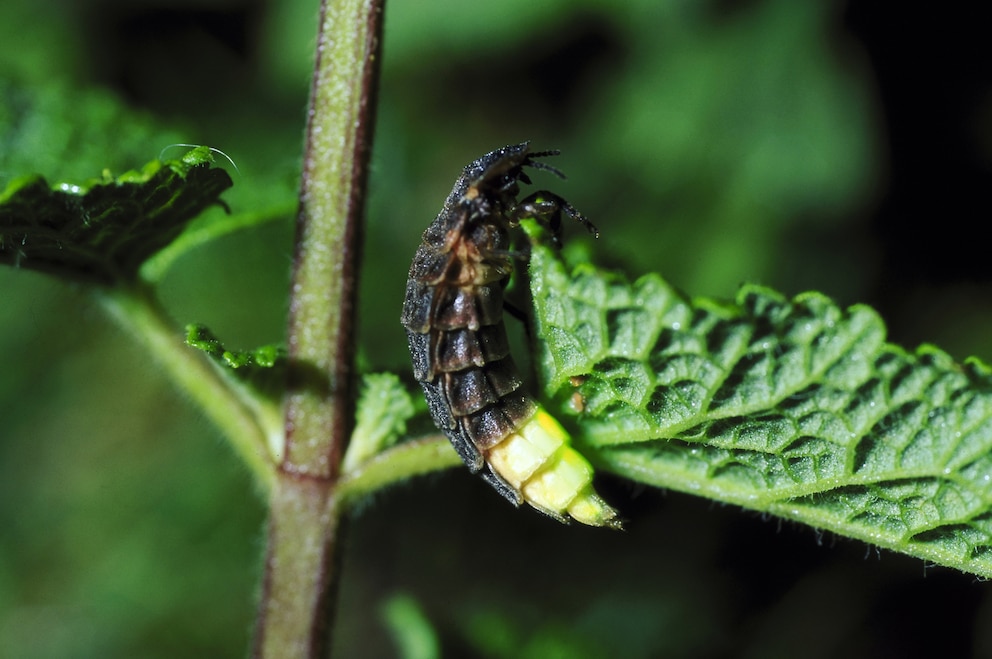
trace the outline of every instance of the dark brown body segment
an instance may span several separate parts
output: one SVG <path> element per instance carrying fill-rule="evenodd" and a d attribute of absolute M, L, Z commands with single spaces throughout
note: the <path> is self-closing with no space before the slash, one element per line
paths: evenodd
<path fill-rule="evenodd" d="M 527 142 L 496 150 L 467 165 L 434 222 L 427 228 L 411 266 L 401 320 L 406 329 L 416 377 L 421 383 L 434 421 L 473 472 L 484 470 L 482 476 L 515 505 L 523 501 L 520 493 L 486 465 L 487 452 L 525 424 L 536 413 L 536 404 L 524 390 L 509 351 L 502 316 L 504 287 L 512 271 L 509 231 L 514 224 L 519 181 L 530 182 L 522 168 L 540 166 L 530 159 L 549 153 L 530 154 Z"/>

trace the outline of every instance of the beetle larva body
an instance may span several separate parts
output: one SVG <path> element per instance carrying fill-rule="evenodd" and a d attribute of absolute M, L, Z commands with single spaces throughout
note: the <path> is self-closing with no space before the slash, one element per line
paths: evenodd
<path fill-rule="evenodd" d="M 571 518 L 586 524 L 620 526 L 615 512 L 592 489 L 592 466 L 569 445 L 570 438 L 561 426 L 525 391 L 509 350 L 503 319 L 503 290 L 514 268 L 509 233 L 519 217 L 542 216 L 556 228 L 560 210 L 565 210 L 587 224 L 569 205 L 550 193 L 538 193 L 518 203 L 519 182 L 531 183 L 523 168 L 534 167 L 557 171 L 532 159 L 554 152 L 530 153 L 528 142 L 495 150 L 467 166 L 434 222 L 427 229 L 411 265 L 401 320 L 407 331 L 415 376 L 423 387 L 430 412 L 439 429 L 445 433 L 464 462 L 517 506 L 523 501 L 563 522 Z"/>

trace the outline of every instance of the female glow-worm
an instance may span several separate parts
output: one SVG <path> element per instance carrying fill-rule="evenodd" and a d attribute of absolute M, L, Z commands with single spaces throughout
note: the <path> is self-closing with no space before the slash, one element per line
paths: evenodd
<path fill-rule="evenodd" d="M 616 511 L 603 501 L 592 488 L 592 466 L 570 446 L 569 434 L 524 389 L 509 351 L 503 320 L 503 290 L 513 270 L 515 253 L 511 250 L 509 232 L 525 216 L 545 221 L 556 232 L 562 211 L 595 230 L 572 206 L 552 193 L 538 192 L 518 202 L 519 182 L 530 183 L 524 167 L 548 170 L 560 176 L 559 171 L 534 159 L 557 154 L 553 151 L 531 152 L 526 142 L 493 151 L 466 166 L 435 221 L 428 227 L 411 265 L 401 320 L 406 329 L 416 379 L 421 383 L 434 421 L 473 473 L 482 471 L 482 477 L 515 505 L 524 502 L 563 522 L 571 518 L 588 525 L 620 527 Z"/>

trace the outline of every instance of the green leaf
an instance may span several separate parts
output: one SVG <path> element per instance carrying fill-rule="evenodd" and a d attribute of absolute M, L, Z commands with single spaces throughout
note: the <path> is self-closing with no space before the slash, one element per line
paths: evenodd
<path fill-rule="evenodd" d="M 570 276 L 556 254 L 541 244 L 540 229 L 529 220 L 524 224 L 535 243 L 531 260 L 532 287 L 537 313 L 537 335 L 545 338 L 540 359 L 548 391 L 559 398 L 563 414 L 578 414 L 579 440 L 598 466 L 630 479 L 764 511 L 986 577 L 992 577 L 992 376 L 988 367 L 974 359 L 959 365 L 935 347 L 924 346 L 911 353 L 885 342 L 885 327 L 876 313 L 863 305 L 842 310 L 820 293 L 805 293 L 789 300 L 769 289 L 745 285 L 732 304 L 687 299 L 654 274 L 631 283 L 620 275 L 580 264 Z"/>
<path fill-rule="evenodd" d="M 380 614 L 393 638 L 398 651 L 398 656 L 404 659 L 435 659 L 441 656 L 439 639 L 430 621 L 417 601 L 411 596 L 404 594 L 396 594 L 380 607 Z"/>
<path fill-rule="evenodd" d="M 42 172 L 52 179 L 62 181 L 84 180 L 105 169 L 125 171 L 166 146 L 187 139 L 184 133 L 163 123 L 147 112 L 131 106 L 105 87 L 79 87 L 58 76 L 42 76 L 33 79 L 0 75 L 0 189 L 19 174 Z M 49 63 L 53 60 L 52 52 L 48 52 Z M 15 3 L 4 3 L 5 7 Z"/>
<path fill-rule="evenodd" d="M 393 444 L 406 433 L 406 422 L 416 413 L 412 397 L 396 375 L 391 373 L 365 374 L 357 409 L 357 421 L 343 463 L 343 471 L 347 473 L 352 471 L 380 452 Z"/>
<path fill-rule="evenodd" d="M 78 185 L 63 183 L 51 187 L 41 176 L 25 177 L 12 181 L 0 196 L 0 263 L 47 272 L 71 279 L 82 279 L 106 283 L 135 278 L 139 267 L 146 259 L 178 236 L 190 220 L 210 206 L 219 203 L 219 195 L 233 184 L 224 170 L 212 167 L 213 158 L 208 147 L 197 147 L 178 160 L 152 161 L 140 171 L 128 172 L 116 178 L 105 172 L 101 178 Z"/>
<path fill-rule="evenodd" d="M 280 397 L 285 387 L 287 361 L 285 348 L 281 346 L 267 345 L 247 351 L 238 351 L 228 350 L 214 334 L 205 326 L 197 324 L 188 324 L 186 328 L 186 345 L 207 353 L 229 372 L 234 374 L 237 378 L 274 397 Z"/>

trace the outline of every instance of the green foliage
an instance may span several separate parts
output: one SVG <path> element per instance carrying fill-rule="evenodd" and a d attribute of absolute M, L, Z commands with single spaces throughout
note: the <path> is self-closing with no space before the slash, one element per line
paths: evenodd
<path fill-rule="evenodd" d="M 403 659 L 435 659 L 441 656 L 440 644 L 436 633 L 416 600 L 407 595 L 396 595 L 382 606 L 380 613 L 393 638 L 398 650 L 397 656 Z"/>
<path fill-rule="evenodd" d="M 0 69 L 0 172 L 0 187 L 5 187 L 14 177 L 37 172 L 57 181 L 78 181 L 86 179 L 103 170 L 124 171 L 155 154 L 168 145 L 184 140 L 181 133 L 164 125 L 147 113 L 130 107 L 111 91 L 97 87 L 79 87 L 49 76 L 30 83 L 5 77 Z M 0 51 L 11 42 L 0 33 Z M 4 11 L 15 7 L 12 1 L 0 8 L 0 21 Z M 31 38 L 35 39 L 40 30 L 31 30 Z"/>
<path fill-rule="evenodd" d="M 542 619 L 540 625 L 529 630 L 513 617 L 512 612 L 490 610 L 472 611 L 468 618 L 467 630 L 468 640 L 476 654 L 502 659 L 537 659 L 548 658 L 603 659 L 614 655 L 607 650 L 601 638 L 593 638 L 590 634 L 579 632 L 571 621 Z"/>
<path fill-rule="evenodd" d="M 178 160 L 152 161 L 140 171 L 132 171 L 115 178 L 105 172 L 101 178 L 78 185 L 63 183 L 51 187 L 40 175 L 15 179 L 0 196 L 0 263 L 52 273 L 72 279 L 87 279 L 105 283 L 135 278 L 138 269 L 147 258 L 176 238 L 189 221 L 209 206 L 219 203 L 219 195 L 233 184 L 224 170 L 212 167 L 213 157 L 208 147 L 197 147 Z"/>
<path fill-rule="evenodd" d="M 631 283 L 619 275 L 584 265 L 569 276 L 562 262 L 548 248 L 536 243 L 530 264 L 539 336 L 546 337 L 541 360 L 549 393 L 573 393 L 562 408 L 580 411 L 581 438 L 601 466 L 632 480 L 692 493 L 778 515 L 987 577 L 992 575 L 992 376 L 986 366 L 972 359 L 961 365 L 931 345 L 910 353 L 885 342 L 885 327 L 875 312 L 862 305 L 843 310 L 819 293 L 806 293 L 789 300 L 766 288 L 744 285 L 733 304 L 687 299 L 656 275 L 647 275 Z M 539 244 L 541 229 L 530 220 L 525 226 Z"/>
<path fill-rule="evenodd" d="M 405 434 L 407 421 L 413 416 L 415 409 L 411 395 L 396 375 L 389 373 L 366 374 L 358 403 L 356 424 L 341 468 L 347 472 L 361 465 L 369 459 L 392 445 Z"/>
<path fill-rule="evenodd" d="M 509 5 L 391 3 L 387 8 L 385 61 L 363 276 L 361 348 L 379 368 L 402 368 L 407 352 L 396 319 L 410 253 L 463 163 L 500 144 L 530 137 L 539 148 L 563 148 L 560 165 L 574 183 L 559 190 L 603 228 L 597 259 L 619 252 L 633 270 L 664 262 L 664 272 L 693 291 L 721 294 L 743 278 L 794 288 L 821 288 L 842 299 L 864 299 L 872 293 L 879 260 L 873 239 L 855 225 L 865 201 L 884 188 L 874 136 L 871 75 L 838 19 L 842 3 L 702 3 L 513 2 Z M 89 315 L 87 304 L 45 279 L 0 267 L 6 316 L 0 342 L 12 359 L 0 378 L 3 442 L 0 618 L 29 623 L 10 630 L 10 653 L 20 656 L 242 654 L 260 524 L 243 472 L 207 433 L 202 413 L 190 414 L 138 349 L 120 359 L 120 338 Z M 137 5 L 89 0 L 59 6 L 12 0 L 0 4 L 0 77 L 0 117 L 0 189 L 21 173 L 42 172 L 51 180 L 80 180 L 105 168 L 121 172 L 174 142 L 215 143 L 235 155 L 246 180 L 225 196 L 235 214 L 211 214 L 147 262 L 140 274 L 158 282 L 170 316 L 203 321 L 244 346 L 279 340 L 291 233 L 245 232 L 234 241 L 215 240 L 222 233 L 293 215 L 298 184 L 300 120 L 313 59 L 315 3 L 272 3 L 242 45 L 250 61 L 191 19 L 189 29 L 136 32 L 134 20 L 151 15 Z M 760 656 L 763 640 L 734 629 L 739 619 L 779 640 L 819 638 L 826 647 L 848 646 L 851 627 L 878 630 L 864 611 L 893 597 L 877 580 L 868 592 L 859 577 L 908 580 L 921 599 L 935 583 L 893 559 L 878 565 L 851 560 L 781 586 L 775 597 L 761 597 L 741 584 L 747 573 L 712 566 L 728 522 L 760 535 L 760 526 L 676 497 L 629 533 L 588 535 L 508 514 L 483 491 L 470 507 L 443 494 L 446 487 L 411 487 L 410 496 L 376 498 L 377 510 L 351 524 L 343 602 L 384 600 L 396 586 L 381 570 L 392 564 L 418 597 L 444 593 L 432 613 L 463 610 L 466 592 L 494 601 L 494 589 L 505 588 L 504 610 L 517 612 L 522 591 L 544 619 L 582 627 L 561 612 L 593 604 L 624 614 L 600 629 L 616 655 L 657 656 L 657 637 L 639 654 L 630 652 L 631 628 L 670 631 L 665 640 L 725 654 L 728 643 Z M 900 291 L 908 306 L 897 325 L 905 335 L 936 338 L 956 354 L 988 353 L 989 308 L 974 288 L 927 292 L 941 307 L 933 314 L 912 288 Z M 340 634 L 355 640 L 340 655 L 365 657 L 382 630 L 366 606 L 342 606 Z M 706 532 L 672 538 L 668 507 L 705 515 Z M 615 459 L 666 446 L 665 439 L 591 451 Z M 919 613 L 945 644 L 982 630 L 948 630 L 922 605 Z M 584 575 L 580 589 L 550 585 L 565 564 Z M 491 540 L 492 556 L 463 550 L 477 528 Z M 784 622 L 761 600 L 803 611 Z M 556 547 L 554 565 L 532 558 L 537 545 Z M 408 442 L 389 449 L 393 460 L 405 446 L 428 452 L 446 447 Z M 197 14 L 197 8 L 165 1 L 161 11 Z M 954 597 L 970 606 L 969 584 L 959 578 Z M 537 543 L 519 542 L 521 523 L 541 536 Z M 235 3 L 225 15 L 235 20 L 247 5 Z M 132 108 L 105 87 L 116 83 Z M 482 654 L 500 643 L 495 638 L 477 646 Z M 155 127 L 166 118 L 183 133 Z M 591 559 L 609 568 L 587 572 Z"/>
<path fill-rule="evenodd" d="M 248 382 L 280 398 L 285 385 L 286 371 L 286 351 L 283 346 L 273 345 L 262 346 L 251 350 L 235 351 L 227 349 L 222 343 L 207 327 L 197 324 L 188 324 L 186 328 L 186 345 L 209 354 L 214 360 L 243 380 Z"/>
<path fill-rule="evenodd" d="M 427 189 L 422 180 L 446 181 L 443 168 L 516 139 L 532 138 L 535 148 L 566 147 L 558 164 L 571 181 L 556 189 L 604 230 L 601 253 L 621 253 L 626 264 L 646 270 L 663 258 L 666 270 L 690 291 L 721 295 L 745 278 L 765 282 L 800 281 L 800 286 L 820 286 L 816 272 L 837 263 L 822 253 L 823 242 L 795 240 L 793 235 L 844 230 L 839 248 L 857 253 L 860 237 L 851 225 L 859 205 L 879 189 L 871 94 L 862 77 L 858 52 L 836 51 L 835 10 L 830 3 L 758 2 L 723 13 L 716 3 L 614 2 L 587 0 L 580 3 L 514 3 L 483 8 L 450 1 L 427 4 L 393 4 L 387 25 L 386 83 L 402 106 L 387 104 L 381 109 L 386 137 L 378 141 L 378 174 L 390 191 L 391 204 L 369 216 L 385 230 L 395 230 L 395 218 L 423 195 L 422 218 L 435 214 L 440 185 Z M 831 292 L 858 298 L 859 277 L 871 274 L 868 256 L 830 273 Z M 580 57 L 558 77 L 548 54 L 573 37 L 597 53 L 587 70 Z M 502 73 L 502 66 L 479 80 L 471 73 L 493 61 L 520 62 L 538 73 L 532 78 Z M 415 28 L 464 17 L 465 24 L 441 34 Z M 515 91 L 489 99 L 481 89 L 504 81 Z M 447 96 L 470 78 L 480 98 Z M 416 116 L 424 125 L 412 133 L 401 129 Z M 415 174 L 432 165 L 438 168 L 424 177 Z M 659 223 L 656 208 L 665 208 L 664 221 Z M 566 86 L 572 76 L 581 77 L 575 87 Z M 411 221 L 410 236 L 423 228 Z M 441 159 L 438 148 L 454 153 Z"/>
<path fill-rule="evenodd" d="M 269 345 L 246 351 L 233 351 L 226 349 L 222 343 L 203 325 L 191 324 L 186 327 L 186 342 L 189 346 L 203 351 L 224 365 L 235 370 L 270 369 L 274 367 L 281 361 L 285 361 L 285 349 L 280 346 Z"/>

